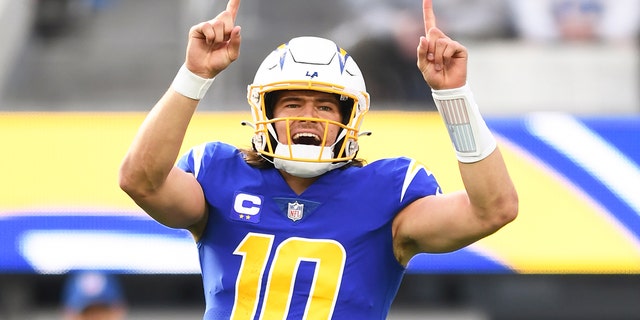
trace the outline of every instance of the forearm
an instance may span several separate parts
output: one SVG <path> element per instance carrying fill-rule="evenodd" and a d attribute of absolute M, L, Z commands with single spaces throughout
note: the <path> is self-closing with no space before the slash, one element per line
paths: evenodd
<path fill-rule="evenodd" d="M 517 196 L 500 151 L 497 147 L 497 142 L 483 119 L 469 86 L 466 85 L 460 88 L 444 90 L 433 90 L 434 99 L 448 131 L 459 162 L 460 173 L 474 214 L 482 220 L 501 223 L 517 210 Z"/>
<path fill-rule="evenodd" d="M 496 224 L 500 226 L 506 222 L 513 220 L 517 211 L 518 200 L 516 191 L 499 148 L 496 148 L 490 155 L 480 161 L 472 163 L 467 163 L 459 162 L 459 168 L 462 180 L 471 205 L 474 211 L 481 219 L 489 221 L 496 221 Z"/>
<path fill-rule="evenodd" d="M 152 191 L 161 185 L 165 180 L 178 157 L 185 134 L 191 118 L 195 112 L 198 101 L 186 97 L 178 93 L 174 89 L 169 89 L 148 114 L 135 137 L 131 146 L 121 166 L 121 184 L 143 191 Z"/>

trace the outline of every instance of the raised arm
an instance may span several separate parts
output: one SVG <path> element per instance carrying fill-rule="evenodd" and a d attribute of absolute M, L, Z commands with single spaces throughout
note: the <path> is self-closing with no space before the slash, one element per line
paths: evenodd
<path fill-rule="evenodd" d="M 229 0 L 226 10 L 213 19 L 193 26 L 190 30 L 185 62 L 169 89 L 151 110 L 139 129 L 120 167 L 120 187 L 143 209 L 153 218 L 169 227 L 189 229 L 197 238 L 202 230 L 207 217 L 204 195 L 195 177 L 175 167 L 186 130 L 199 102 L 215 77 L 238 58 L 241 39 L 240 28 L 235 22 L 240 0 Z"/>
<path fill-rule="evenodd" d="M 437 28 L 431 0 L 423 0 L 425 36 L 421 37 L 417 50 L 418 67 L 421 71 L 425 80 L 432 89 L 435 102 L 448 130 L 459 161 L 459 168 L 465 190 L 438 196 L 428 196 L 418 200 L 406 207 L 394 220 L 394 250 L 399 261 L 405 265 L 416 254 L 422 252 L 446 252 L 459 249 L 495 232 L 516 217 L 518 208 L 517 194 L 494 138 L 481 116 L 467 83 L 467 49 L 459 43 L 451 39 Z"/>

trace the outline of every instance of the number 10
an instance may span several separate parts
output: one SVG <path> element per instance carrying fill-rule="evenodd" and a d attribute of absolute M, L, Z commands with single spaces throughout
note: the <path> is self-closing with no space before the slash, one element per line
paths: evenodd
<path fill-rule="evenodd" d="M 304 261 L 315 263 L 315 271 L 303 319 L 331 319 L 340 286 L 346 255 L 344 248 L 341 244 L 333 240 L 292 237 L 282 242 L 275 250 L 270 268 L 260 315 L 260 319 L 286 319 L 292 297 L 296 274 L 300 263 Z M 262 281 L 274 240 L 274 235 L 255 233 L 248 233 L 235 250 L 234 254 L 243 257 L 236 282 L 235 299 L 231 319 L 238 320 L 253 319 L 257 310 Z"/>

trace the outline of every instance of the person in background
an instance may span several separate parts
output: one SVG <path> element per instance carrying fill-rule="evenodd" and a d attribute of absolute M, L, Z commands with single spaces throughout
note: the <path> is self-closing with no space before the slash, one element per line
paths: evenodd
<path fill-rule="evenodd" d="M 125 301 L 125 297 L 120 283 L 116 275 L 97 271 L 78 271 L 70 274 L 66 280 L 63 290 L 63 320 L 121 320 L 125 319 L 127 312 Z"/>
<path fill-rule="evenodd" d="M 347 49 L 349 53 L 357 62 L 363 73 L 368 92 L 372 96 L 378 107 L 385 106 L 389 108 L 401 109 L 436 110 L 429 87 L 425 85 L 423 76 L 416 66 L 416 41 L 424 32 L 421 13 L 412 8 L 401 6 L 383 10 L 386 16 L 385 20 L 394 21 L 394 23 L 385 25 L 385 29 L 365 35 L 354 44 Z"/>
<path fill-rule="evenodd" d="M 436 110 L 435 105 L 431 96 L 430 88 L 424 85 L 423 76 L 416 67 L 415 39 L 424 33 L 422 12 L 415 9 L 415 0 L 398 0 L 365 4 L 357 0 L 350 0 L 351 10 L 354 14 L 354 18 L 336 26 L 329 34 L 330 38 L 341 44 L 354 58 L 363 72 L 368 91 L 378 106 L 394 109 Z M 433 2 L 434 11 L 438 12 L 438 27 L 450 37 L 462 43 L 484 42 L 510 38 L 514 35 L 507 0 L 448 0 Z M 380 21 L 394 21 L 394 23 L 380 23 Z M 368 6 L 366 11 L 361 10 L 363 5 Z"/>
<path fill-rule="evenodd" d="M 636 0 L 509 0 L 518 36 L 524 40 L 536 42 L 598 42 L 631 43 L 637 41 L 640 29 L 640 1 Z"/>

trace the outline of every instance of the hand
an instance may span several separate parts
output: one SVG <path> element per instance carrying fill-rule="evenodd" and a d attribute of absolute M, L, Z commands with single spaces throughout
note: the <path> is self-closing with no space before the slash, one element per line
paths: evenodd
<path fill-rule="evenodd" d="M 466 83 L 467 75 L 467 60 L 468 56 L 467 49 L 459 43 L 449 38 L 440 30 L 436 26 L 436 19 L 433 11 L 432 0 L 423 0 L 423 11 L 425 30 L 425 36 L 420 37 L 420 42 L 417 49 L 417 64 L 425 80 L 431 88 L 438 90 L 441 89 L 449 89 L 461 87 Z"/>
<path fill-rule="evenodd" d="M 193 26 L 190 30 L 185 64 L 190 71 L 204 78 L 213 78 L 226 68 L 239 57 L 239 52 L 241 40 L 240 31 L 240 26 L 235 26 L 235 21 L 238 9 L 240 4 L 240 0 L 229 0 L 226 9 L 213 19 Z"/>

